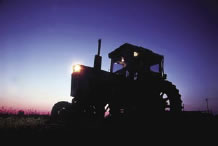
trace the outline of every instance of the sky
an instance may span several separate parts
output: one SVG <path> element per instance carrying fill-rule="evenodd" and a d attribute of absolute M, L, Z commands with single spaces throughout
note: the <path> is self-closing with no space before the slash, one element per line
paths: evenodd
<path fill-rule="evenodd" d="M 73 64 L 80 63 L 89 66 L 93 66 L 94 56 L 97 52 L 97 39 L 102 38 L 102 49 L 101 54 L 103 58 L 102 69 L 108 71 L 110 67 L 109 53 L 123 44 L 128 43 L 148 48 L 157 53 L 164 55 L 165 59 L 165 72 L 167 75 L 167 79 L 175 84 L 179 90 L 186 110 L 206 110 L 206 103 L 205 99 L 208 98 L 209 104 L 209 108 L 213 113 L 218 114 L 218 49 L 218 0 L 0 0 L 0 107 L 10 107 L 18 109 L 33 109 L 39 111 L 50 111 L 52 107 L 56 102 L 64 100 L 71 101 L 70 91 L 71 81 L 71 68 Z"/>

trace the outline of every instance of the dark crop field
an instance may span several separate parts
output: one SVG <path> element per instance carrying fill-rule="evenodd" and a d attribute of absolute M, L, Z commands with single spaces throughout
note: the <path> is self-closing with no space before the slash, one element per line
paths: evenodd
<path fill-rule="evenodd" d="M 0 130 L 2 135 L 13 135 L 27 133 L 29 134 L 33 133 L 37 133 L 38 132 L 43 131 L 49 121 L 49 116 L 47 115 L 22 115 L 22 116 L 11 114 L 3 114 L 1 115 L 0 116 Z"/>
<path fill-rule="evenodd" d="M 173 135 L 176 134 L 182 135 L 182 133 L 193 135 L 199 134 L 202 135 L 207 135 L 211 133 L 217 133 L 218 129 L 218 116 L 197 116 L 195 117 L 191 114 L 188 116 L 177 118 L 156 118 L 151 120 L 145 117 L 138 119 L 125 119 L 125 118 L 117 120 L 112 119 L 108 119 L 103 122 L 89 120 L 85 119 L 79 123 L 74 122 L 74 120 L 66 121 L 52 121 L 49 115 L 28 115 L 0 114 L 0 132 L 1 136 L 11 137 L 9 136 L 22 137 L 30 136 L 34 137 L 38 136 L 43 137 L 62 137 L 76 135 L 87 135 L 95 137 L 95 132 L 99 132 L 101 136 L 111 136 L 118 135 L 122 137 L 127 136 L 134 136 L 138 135 L 143 136 L 147 135 L 147 134 L 155 136 L 165 136 L 171 134 Z"/>

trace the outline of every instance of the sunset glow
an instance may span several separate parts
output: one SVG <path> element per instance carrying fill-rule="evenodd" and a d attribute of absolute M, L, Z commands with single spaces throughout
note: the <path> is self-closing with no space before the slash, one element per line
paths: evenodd
<path fill-rule="evenodd" d="M 167 1 L 159 0 L 155 1 L 151 0 L 112 0 L 108 1 L 86 0 L 82 1 L 56 0 L 49 1 L 45 0 L 27 0 L 15 1 L 3 0 L 0 3 L 0 102 L 0 107 L 12 108 L 17 110 L 22 109 L 26 110 L 30 109 L 44 112 L 48 112 L 57 101 L 67 101 L 71 102 L 72 98 L 70 95 L 71 87 L 71 77 L 72 69 L 76 72 L 81 71 L 81 66 L 72 66 L 78 64 L 93 67 L 94 61 L 94 57 L 97 52 L 97 39 L 102 38 L 101 52 L 102 60 L 102 70 L 109 71 L 111 63 L 107 54 L 125 43 L 129 43 L 148 48 L 157 53 L 164 55 L 164 71 L 167 75 L 167 79 L 173 82 L 179 90 L 186 110 L 198 110 L 203 111 L 207 109 L 205 99 L 208 98 L 209 109 L 215 113 L 218 113 L 218 84 L 217 79 L 218 65 L 218 15 L 218 10 L 212 1 L 184 0 L 171 0 Z M 141 55 L 134 51 L 134 56 Z M 124 57 L 119 61 L 125 61 Z"/>

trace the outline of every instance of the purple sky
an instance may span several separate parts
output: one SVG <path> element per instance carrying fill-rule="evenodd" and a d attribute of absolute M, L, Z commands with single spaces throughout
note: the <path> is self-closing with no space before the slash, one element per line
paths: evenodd
<path fill-rule="evenodd" d="M 0 106 L 5 106 L 17 108 L 30 108 L 40 110 L 50 110 L 53 104 L 58 101 L 63 100 L 71 101 L 70 93 L 71 65 L 77 62 L 93 67 L 93 60 L 97 50 L 97 40 L 102 37 L 102 45 L 103 69 L 108 71 L 110 62 L 107 55 L 111 51 L 126 42 L 145 47 L 150 49 L 165 56 L 165 71 L 168 75 L 168 80 L 172 81 L 179 89 L 185 105 L 185 110 L 206 110 L 206 105 L 205 98 L 209 98 L 209 107 L 213 112 L 218 113 L 218 79 L 217 81 L 218 70 L 218 0 L 212 0 L 107 0 L 19 0 L 0 0 Z"/>

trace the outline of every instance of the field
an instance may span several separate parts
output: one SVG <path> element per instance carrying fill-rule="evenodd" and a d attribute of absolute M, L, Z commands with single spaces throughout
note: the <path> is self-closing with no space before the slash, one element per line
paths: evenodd
<path fill-rule="evenodd" d="M 104 134 L 112 133 L 116 134 L 120 133 L 120 137 L 126 134 L 129 135 L 139 134 L 140 131 L 144 134 L 149 134 L 162 135 L 167 133 L 169 134 L 176 133 L 178 134 L 184 132 L 193 133 L 198 134 L 204 131 L 211 133 L 218 130 L 218 116 L 195 117 L 194 119 L 193 115 L 189 117 L 183 117 L 178 119 L 170 118 L 150 120 L 151 119 L 141 119 L 137 121 L 137 118 L 132 120 L 133 121 L 124 119 L 118 120 L 110 119 L 103 123 L 101 122 L 97 122 L 89 121 L 86 119 L 84 123 L 77 123 L 70 121 L 65 122 L 61 121 L 56 122 L 52 121 L 49 115 L 39 115 L 35 114 L 29 115 L 5 114 L 0 114 L 0 132 L 1 136 L 12 136 L 21 137 L 22 135 L 35 137 L 38 136 L 43 137 L 64 136 L 77 134 L 83 135 L 88 133 L 93 136 L 93 132 L 100 130 Z"/>
<path fill-rule="evenodd" d="M 17 115 L 13 115 L 4 114 L 0 115 L 0 128 L 1 134 L 5 135 L 22 134 L 26 133 L 30 134 L 39 133 L 46 127 L 47 123 L 49 120 L 49 116 L 45 115 L 21 115 L 23 116 Z"/>

